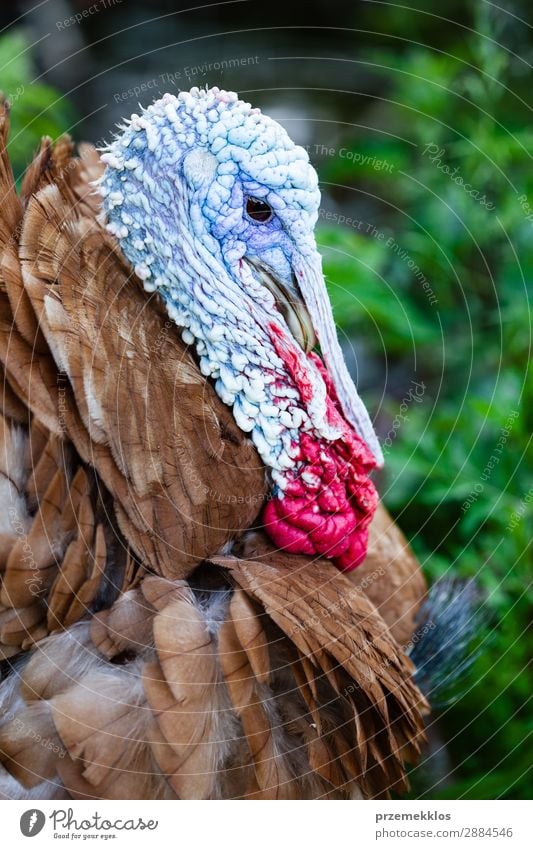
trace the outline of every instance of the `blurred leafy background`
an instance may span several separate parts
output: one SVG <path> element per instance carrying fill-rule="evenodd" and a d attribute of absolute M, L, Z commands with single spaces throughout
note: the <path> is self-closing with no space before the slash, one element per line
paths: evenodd
<path fill-rule="evenodd" d="M 307 4 L 305 23 L 296 7 L 252 2 L 214 4 L 205 14 L 180 12 L 175 3 L 114 3 L 65 26 L 91 3 L 54 0 L 48 4 L 16 3 L 0 13 L 11 30 L 0 35 L 0 88 L 12 103 L 12 155 L 20 174 L 40 137 L 68 130 L 78 139 L 102 140 L 117 119 L 169 89 L 207 83 L 237 89 L 280 120 L 307 149 L 320 174 L 323 197 L 318 230 L 330 291 L 349 364 L 372 411 L 385 446 L 386 466 L 379 483 L 383 498 L 410 539 L 431 581 L 445 574 L 476 579 L 482 589 L 487 625 L 480 635 L 479 655 L 461 681 L 461 688 L 431 721 L 429 754 L 413 772 L 414 798 L 531 798 L 531 758 L 531 588 L 533 379 L 530 366 L 533 257 L 533 129 L 531 119 L 531 67 L 533 39 L 526 0 L 499 9 L 487 2 L 447 2 L 436 15 L 433 3 L 420 1 L 417 9 L 374 2 Z"/>

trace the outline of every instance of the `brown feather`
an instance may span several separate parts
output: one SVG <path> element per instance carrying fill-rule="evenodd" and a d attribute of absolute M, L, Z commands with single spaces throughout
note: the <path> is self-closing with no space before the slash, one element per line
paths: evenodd
<path fill-rule="evenodd" d="M 180 798 L 209 798 L 213 791 L 216 763 L 216 708 L 217 674 L 214 643 L 192 601 L 188 586 L 179 582 L 167 587 L 164 595 L 160 597 L 159 592 L 167 582 L 156 578 L 146 578 L 143 583 L 143 593 L 158 610 L 153 623 L 153 629 L 158 661 L 147 664 L 144 671 L 144 687 L 148 701 L 157 719 L 162 735 L 178 757 L 173 772 L 169 777 L 169 782 Z"/>
<path fill-rule="evenodd" d="M 82 778 L 92 786 L 97 797 L 120 799 L 166 798 L 165 783 L 153 761 L 148 741 L 151 714 L 146 706 L 140 680 L 136 681 L 132 670 L 126 672 L 117 667 L 112 671 L 90 672 L 67 691 L 51 699 L 53 720 L 59 735 L 72 760 L 80 762 Z"/>
<path fill-rule="evenodd" d="M 387 793 L 392 787 L 406 784 L 401 760 L 418 755 L 423 736 L 422 711 L 426 710 L 425 700 L 411 680 L 412 665 L 393 640 L 386 625 L 370 601 L 352 587 L 348 580 L 326 561 L 319 561 L 301 568 L 297 557 L 279 554 L 276 566 L 258 561 L 245 561 L 230 557 L 219 557 L 213 560 L 217 565 L 227 568 L 236 584 L 259 603 L 296 648 L 300 656 L 309 661 L 314 668 L 318 686 L 329 685 L 337 696 L 348 703 L 355 724 L 354 711 L 360 711 L 363 726 L 372 730 L 363 739 L 359 737 L 357 750 L 352 746 L 349 752 L 358 762 L 357 778 L 373 795 L 377 792 Z M 398 731 L 405 742 L 401 757 L 397 746 L 391 747 L 392 734 Z M 350 774 L 350 760 L 341 748 L 339 756 Z M 371 761 L 374 774 L 369 779 L 363 765 Z M 396 722 L 391 733 L 389 713 L 392 708 Z"/>
<path fill-rule="evenodd" d="M 15 719 L 0 728 L 0 760 L 5 768 L 23 785 L 28 788 L 33 788 L 46 779 L 54 779 L 57 774 L 57 762 L 59 757 L 64 757 L 65 751 L 57 734 L 48 703 L 40 701 L 25 707 Z"/>
<path fill-rule="evenodd" d="M 153 630 L 154 608 L 143 594 L 140 589 L 131 589 L 119 596 L 112 608 L 97 613 L 91 620 L 91 639 L 97 649 L 109 659 L 129 650 L 138 654 L 153 645 Z"/>
<path fill-rule="evenodd" d="M 266 638 L 253 606 L 244 593 L 237 590 L 232 599 L 229 616 L 220 631 L 220 660 L 232 703 L 242 723 L 255 771 L 255 785 L 246 795 L 250 798 L 273 799 L 294 797 L 294 789 L 292 778 L 286 771 L 284 759 L 280 758 L 275 743 L 274 731 L 260 689 L 261 682 L 268 680 L 270 668 Z"/>
<path fill-rule="evenodd" d="M 347 576 L 353 585 L 360 588 L 376 606 L 398 643 L 404 647 L 408 646 L 416 625 L 416 616 L 420 606 L 426 595 L 426 583 L 419 565 L 401 531 L 391 518 L 382 504 L 379 504 L 370 528 L 369 541 L 367 556 L 363 564 Z"/>

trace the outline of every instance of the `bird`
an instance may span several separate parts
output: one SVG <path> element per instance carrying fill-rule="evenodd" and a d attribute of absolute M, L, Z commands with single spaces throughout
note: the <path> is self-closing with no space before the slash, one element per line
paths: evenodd
<path fill-rule="evenodd" d="M 426 580 L 405 538 L 380 502 L 371 473 L 384 462 L 378 439 L 343 360 L 314 235 L 320 200 L 317 175 L 304 148 L 296 146 L 282 126 L 230 92 L 215 87 L 167 94 L 123 123 L 103 151 L 63 136 L 53 143 L 46 137 L 17 187 L 8 154 L 9 108 L 4 102 L 0 116 L 0 362 L 2 389 L 0 436 L 0 798 L 21 799 L 382 799 L 408 789 L 408 770 L 423 750 L 429 702 L 417 683 L 410 650 L 427 596 Z"/>

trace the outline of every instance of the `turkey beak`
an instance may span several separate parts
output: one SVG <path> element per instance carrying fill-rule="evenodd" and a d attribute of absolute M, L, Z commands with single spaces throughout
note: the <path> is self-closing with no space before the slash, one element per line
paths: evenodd
<path fill-rule="evenodd" d="M 320 345 L 321 353 L 346 419 L 365 442 L 374 455 L 378 468 L 384 464 L 383 455 L 369 415 L 364 404 L 360 398 L 346 366 L 344 358 L 337 336 L 332 310 L 323 275 L 321 256 L 317 252 L 309 256 L 300 256 L 294 267 L 294 277 L 296 278 L 298 291 L 305 305 L 305 313 L 310 319 L 313 330 Z"/>
<path fill-rule="evenodd" d="M 281 281 L 268 266 L 255 257 L 251 262 L 256 270 L 260 274 L 263 284 L 273 295 L 279 310 L 284 317 L 291 334 L 303 350 L 308 353 L 315 347 L 317 340 L 312 320 L 299 288 L 296 275 L 293 271 L 290 283 Z"/>
<path fill-rule="evenodd" d="M 308 353 L 316 346 L 317 339 L 310 314 L 300 292 L 295 274 L 293 273 L 290 285 L 285 286 L 274 278 L 274 285 L 278 290 L 278 295 L 273 291 L 279 309 L 284 317 L 292 335 L 304 351 Z"/>

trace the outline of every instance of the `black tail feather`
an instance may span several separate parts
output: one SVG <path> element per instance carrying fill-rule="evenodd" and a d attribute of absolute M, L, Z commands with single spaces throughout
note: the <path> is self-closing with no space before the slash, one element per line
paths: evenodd
<path fill-rule="evenodd" d="M 407 653 L 417 668 L 415 676 L 418 685 L 433 707 L 441 707 L 451 704 L 460 697 L 458 682 L 480 654 L 480 638 L 487 622 L 481 610 L 481 595 L 474 581 L 462 581 L 454 579 L 441 579 L 432 586 L 417 618 L 417 626 Z"/>

